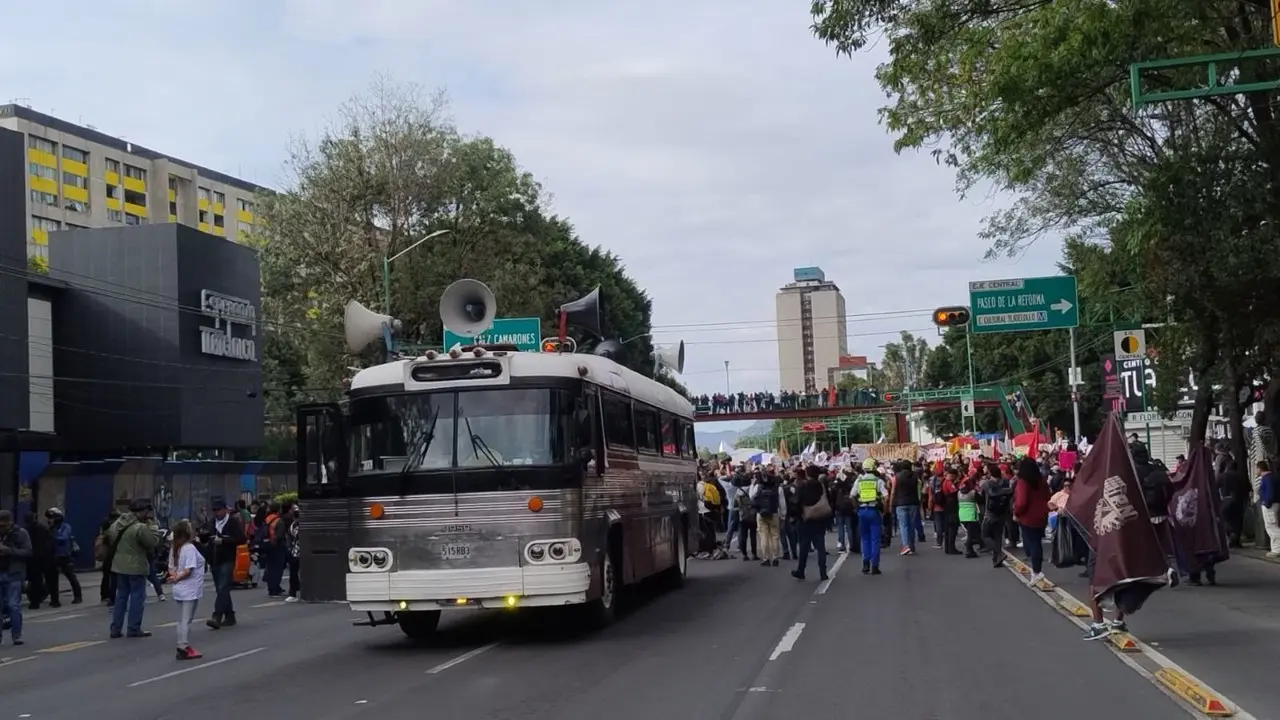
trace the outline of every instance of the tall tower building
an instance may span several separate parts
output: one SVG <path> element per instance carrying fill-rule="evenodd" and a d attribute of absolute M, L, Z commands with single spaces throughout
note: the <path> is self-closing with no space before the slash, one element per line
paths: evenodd
<path fill-rule="evenodd" d="M 813 392 L 836 384 L 840 372 L 840 357 L 847 354 L 847 323 L 844 297 L 834 282 L 827 281 L 822 270 L 816 266 L 793 269 L 793 281 L 782 287 L 776 295 L 776 317 L 781 391 Z"/>

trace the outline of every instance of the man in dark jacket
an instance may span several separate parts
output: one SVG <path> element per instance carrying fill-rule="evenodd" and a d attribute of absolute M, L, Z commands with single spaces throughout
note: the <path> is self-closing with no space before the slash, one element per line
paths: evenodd
<path fill-rule="evenodd" d="M 7 607 L 12 641 L 14 645 L 22 645 L 23 614 L 22 607 L 22 589 L 26 574 L 26 564 L 32 553 L 30 538 L 27 531 L 14 523 L 12 513 L 7 510 L 0 510 L 0 603 Z"/>
<path fill-rule="evenodd" d="M 40 523 L 35 513 L 28 512 L 23 520 L 31 542 L 32 554 L 28 561 L 27 570 L 28 589 L 27 596 L 32 610 L 38 609 L 49 595 L 50 582 L 48 577 L 56 573 L 56 567 L 54 563 L 54 544 L 53 537 L 48 527 Z M 56 597 L 50 600 L 58 601 Z"/>
<path fill-rule="evenodd" d="M 831 504 L 827 494 L 827 489 L 821 479 L 822 470 L 816 466 L 809 466 L 808 477 L 797 484 L 796 493 L 801 512 L 799 530 L 798 567 L 790 574 L 800 580 L 804 580 L 808 556 L 811 549 L 816 550 L 820 581 L 828 580 L 827 555 L 825 544 L 825 534 L 832 517 Z"/>
<path fill-rule="evenodd" d="M 214 580 L 216 594 L 213 615 L 206 623 L 214 630 L 237 624 L 231 594 L 237 550 L 246 540 L 244 528 L 237 513 L 230 512 L 226 502 L 219 498 L 213 502 L 214 517 L 201 532 L 201 541 L 207 549 L 207 555 Z"/>

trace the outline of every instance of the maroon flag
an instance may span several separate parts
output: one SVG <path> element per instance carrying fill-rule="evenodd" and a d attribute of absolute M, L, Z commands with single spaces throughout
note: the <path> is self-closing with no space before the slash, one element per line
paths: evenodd
<path fill-rule="evenodd" d="M 1103 607 L 1116 607 L 1127 614 L 1137 611 L 1151 594 L 1168 583 L 1168 565 L 1145 503 L 1135 468 L 1116 415 L 1111 414 L 1085 459 L 1076 479 L 1065 509 L 1084 532 L 1096 559 L 1091 585 L 1095 601 Z"/>
<path fill-rule="evenodd" d="M 1225 529 L 1221 521 L 1221 500 L 1214 482 L 1211 452 L 1202 444 L 1197 444 L 1190 452 L 1190 456 L 1172 480 L 1174 490 L 1168 509 L 1175 537 L 1188 571 L 1197 571 L 1207 562 L 1222 562 L 1230 557 Z"/>

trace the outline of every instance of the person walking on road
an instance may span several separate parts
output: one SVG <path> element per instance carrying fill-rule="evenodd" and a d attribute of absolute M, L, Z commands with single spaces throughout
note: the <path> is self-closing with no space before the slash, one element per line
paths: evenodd
<path fill-rule="evenodd" d="M 897 464 L 896 471 L 889 493 L 890 505 L 893 509 L 898 525 L 901 546 L 900 555 L 914 555 L 916 551 L 916 526 L 920 519 L 920 491 L 919 480 L 909 465 Z"/>
<path fill-rule="evenodd" d="M 300 600 L 301 583 L 300 574 L 300 566 L 299 521 L 300 513 L 297 506 L 292 506 L 287 515 L 288 519 L 287 544 L 289 581 L 288 594 L 284 601 L 289 602 L 296 602 Z"/>
<path fill-rule="evenodd" d="M 821 478 L 822 470 L 816 466 L 810 466 L 807 479 L 797 485 L 797 497 L 802 510 L 802 518 L 799 531 L 798 565 L 791 575 L 799 580 L 804 580 L 808 556 L 811 549 L 816 550 L 820 581 L 828 580 L 827 555 L 825 544 L 825 534 L 833 514 L 826 487 Z"/>
<path fill-rule="evenodd" d="M 54 560 L 55 571 L 49 575 L 48 586 L 51 607 L 56 608 L 61 606 L 58 575 L 64 576 L 67 580 L 73 595 L 72 604 L 80 604 L 83 600 L 81 587 L 75 572 L 73 559 L 79 550 L 72 526 L 66 522 L 62 511 L 56 507 L 52 507 L 44 513 L 49 523 L 54 545 Z"/>
<path fill-rule="evenodd" d="M 49 588 L 53 586 L 50 578 L 57 573 L 54 561 L 54 545 L 50 528 L 40 522 L 38 516 L 32 512 L 27 512 L 24 518 L 24 524 L 31 542 L 32 555 L 27 562 L 27 595 L 29 602 L 29 609 L 36 610 L 49 598 Z M 57 600 L 56 595 L 53 600 Z"/>
<path fill-rule="evenodd" d="M 1005 530 L 1012 521 L 1013 487 L 1010 481 L 999 468 L 989 464 L 987 469 L 989 476 L 980 486 L 980 492 L 984 500 L 983 536 L 990 540 L 992 549 L 992 563 L 994 568 L 1004 567 Z"/>
<path fill-rule="evenodd" d="M 22 633 L 23 627 L 22 590 L 26 575 L 26 563 L 32 552 L 30 537 L 25 529 L 16 525 L 12 513 L 7 510 L 0 510 L 0 604 L 7 606 L 12 644 L 16 646 L 23 645 Z M 0 631 L 0 641 L 2 641 L 2 631 Z"/>
<path fill-rule="evenodd" d="M 194 543 L 194 533 L 191 523 L 185 519 L 178 522 L 174 527 L 168 581 L 173 583 L 172 594 L 178 609 L 178 619 L 176 627 L 177 641 L 177 660 L 191 660 L 201 658 L 201 654 L 190 645 L 189 638 L 190 627 L 195 618 L 199 602 L 203 595 L 206 561 Z"/>
<path fill-rule="evenodd" d="M 151 633 L 142 629 L 142 623 L 149 575 L 151 571 L 151 553 L 159 543 L 159 532 L 152 522 L 152 505 L 149 499 L 134 499 L 129 511 L 121 515 L 106 532 L 105 542 L 113 549 L 112 568 L 116 586 L 116 593 L 110 626 L 110 637 L 114 639 L 126 635 L 131 638 L 151 637 Z"/>
<path fill-rule="evenodd" d="M 883 506 L 888 494 L 886 486 L 882 478 L 875 474 L 877 463 L 874 458 L 867 458 L 863 463 L 864 474 L 859 477 L 856 483 L 856 495 L 858 506 L 858 520 L 861 549 L 863 574 L 881 575 L 880 566 Z"/>
<path fill-rule="evenodd" d="M 218 499 L 213 502 L 214 517 L 201 533 L 202 537 L 207 537 L 209 563 L 214 577 L 215 593 L 214 612 L 206 625 L 215 630 L 236 625 L 236 616 L 231 594 L 236 558 L 237 548 L 246 542 L 244 529 L 237 513 L 232 513 L 224 500 Z"/>
<path fill-rule="evenodd" d="M 783 494 L 773 467 L 769 466 L 764 474 L 758 477 L 749 490 L 750 499 L 756 511 L 761 555 L 764 557 L 761 565 L 777 567 L 781 555 L 780 528 L 780 517 L 785 514 Z"/>
<path fill-rule="evenodd" d="M 1050 495 L 1048 486 L 1041 474 L 1039 465 L 1031 457 L 1025 457 L 1019 462 L 1013 496 L 1013 512 L 1020 529 L 1024 550 L 1031 564 L 1032 575 L 1028 583 L 1033 586 L 1044 579 L 1043 568 L 1043 542 L 1048 519 Z"/>

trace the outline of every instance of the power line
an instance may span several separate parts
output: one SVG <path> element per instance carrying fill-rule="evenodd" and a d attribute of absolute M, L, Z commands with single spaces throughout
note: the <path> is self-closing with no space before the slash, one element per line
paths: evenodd
<path fill-rule="evenodd" d="M 680 323 L 650 326 L 651 334 L 666 334 L 699 328 L 703 332 L 712 332 L 760 329 L 770 326 L 789 327 L 840 320 L 848 322 L 869 322 L 899 319 L 931 313 L 933 308 L 881 311 L 828 316 L 815 316 L 807 320 L 781 321 L 760 319 L 721 321 L 702 323 Z M 174 310 L 205 316 L 204 308 L 184 305 L 158 292 L 140 289 L 117 281 L 108 280 L 69 270 L 58 269 L 54 273 L 84 279 L 73 287 L 89 293 L 159 309 Z M 326 331 L 308 325 L 263 317 L 256 320 L 260 326 L 304 331 L 342 339 L 342 333 Z M 23 270 L 0 267 L 0 273 L 29 280 L 30 274 Z M 111 286 L 121 288 L 114 291 Z"/>
<path fill-rule="evenodd" d="M 828 316 L 814 316 L 807 320 L 751 320 L 723 321 L 704 323 L 683 323 L 651 326 L 655 331 L 672 332 L 678 329 L 688 329 L 711 328 L 728 325 L 739 325 L 765 327 L 770 326 L 779 326 L 786 327 L 797 325 L 843 320 L 847 322 L 867 322 L 898 319 L 919 315 L 931 315 L 935 308 L 887 311 Z M 724 330 L 751 329 L 748 327 L 731 327 Z"/>
<path fill-rule="evenodd" d="M 935 328 L 918 328 L 909 330 L 896 330 L 861 333 L 848 333 L 842 336 L 815 336 L 812 340 L 838 340 L 842 337 L 846 338 L 867 337 L 890 335 L 899 335 L 903 332 L 914 333 L 925 332 Z M 686 341 L 684 345 L 711 345 L 769 343 L 775 343 L 780 342 L 775 338 L 757 338 L 753 339 L 714 340 L 702 341 Z"/>

